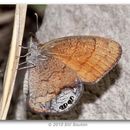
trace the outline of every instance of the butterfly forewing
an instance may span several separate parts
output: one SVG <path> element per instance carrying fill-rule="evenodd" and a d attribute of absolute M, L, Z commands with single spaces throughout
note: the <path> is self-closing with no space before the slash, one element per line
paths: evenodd
<path fill-rule="evenodd" d="M 120 45 L 116 42 L 109 39 L 104 38 L 100 37 L 90 36 L 75 36 L 71 37 L 61 38 L 58 40 L 58 39 L 54 41 L 54 46 L 51 47 L 47 50 L 50 51 L 53 55 L 53 56 L 57 58 L 62 62 L 64 63 L 69 67 L 76 72 L 79 77 L 84 81 L 88 83 L 94 83 L 98 81 L 111 69 L 113 68 L 119 59 L 121 55 L 121 49 Z"/>

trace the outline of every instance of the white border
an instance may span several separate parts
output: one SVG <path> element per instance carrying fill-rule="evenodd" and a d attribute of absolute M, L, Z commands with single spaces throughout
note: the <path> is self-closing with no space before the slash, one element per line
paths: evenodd
<path fill-rule="evenodd" d="M 0 3 L 1 4 L 12 4 L 21 3 L 26 4 L 24 3 L 33 4 L 130 4 L 130 1 L 128 0 L 1 0 Z"/>
<path fill-rule="evenodd" d="M 85 128 L 87 130 L 129 130 L 130 126 L 130 122 L 118 122 L 112 121 L 114 122 L 109 122 L 103 121 L 105 122 L 100 122 L 96 121 L 98 122 L 82 121 L 87 123 L 87 126 L 72 126 L 74 125 L 68 126 L 50 126 L 49 123 L 51 122 L 52 124 L 56 123 L 60 124 L 62 122 L 60 121 L 41 121 L 37 122 L 39 121 L 35 121 L 29 122 L 31 121 L 20 122 L 16 121 L 18 122 L 14 122 L 10 121 L 12 122 L 4 122 L 0 123 L 0 128 L 3 130 L 11 130 L 9 129 L 16 130 L 51 130 L 49 129 L 57 130 L 59 128 L 61 130 L 63 129 L 64 130 L 68 129 L 73 130 L 71 129 L 78 130 L 82 130 L 80 129 Z M 64 122 L 64 123 L 69 121 L 61 121 Z"/>

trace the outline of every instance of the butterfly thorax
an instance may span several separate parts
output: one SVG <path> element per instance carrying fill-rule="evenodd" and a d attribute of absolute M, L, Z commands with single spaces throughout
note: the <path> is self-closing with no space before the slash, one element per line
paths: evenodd
<path fill-rule="evenodd" d="M 39 61 L 46 60 L 48 59 L 46 58 L 50 55 L 48 55 L 46 49 L 40 50 L 42 49 L 40 49 L 42 45 L 31 41 L 30 43 L 29 41 L 29 48 L 28 53 L 30 53 L 29 57 L 28 55 L 26 59 L 28 63 L 33 63 L 35 65 L 39 63 Z"/>

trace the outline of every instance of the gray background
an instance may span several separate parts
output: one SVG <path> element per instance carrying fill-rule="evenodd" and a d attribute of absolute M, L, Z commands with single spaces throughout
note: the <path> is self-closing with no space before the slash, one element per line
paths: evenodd
<path fill-rule="evenodd" d="M 92 86 L 86 86 L 85 91 L 79 102 L 74 109 L 69 112 L 65 114 L 58 115 L 54 115 L 38 116 L 42 119 L 59 119 L 90 120 L 130 120 L 130 5 L 48 5 L 46 9 L 42 25 L 38 31 L 37 36 L 40 41 L 45 42 L 57 38 L 65 36 L 74 35 L 96 35 L 111 38 L 116 41 L 120 43 L 122 47 L 123 53 L 118 65 L 108 74 L 97 84 Z M 34 115 L 30 115 L 29 117 L 31 120 Z"/>

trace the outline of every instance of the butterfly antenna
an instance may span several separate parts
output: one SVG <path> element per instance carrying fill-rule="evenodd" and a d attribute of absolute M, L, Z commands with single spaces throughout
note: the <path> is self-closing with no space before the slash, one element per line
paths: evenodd
<path fill-rule="evenodd" d="M 38 14 L 36 13 L 34 13 L 36 17 L 36 22 L 37 32 L 39 27 L 38 22 Z"/>

